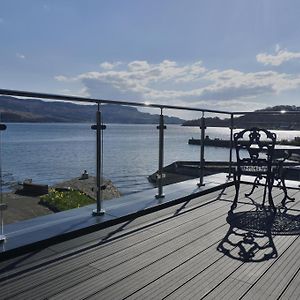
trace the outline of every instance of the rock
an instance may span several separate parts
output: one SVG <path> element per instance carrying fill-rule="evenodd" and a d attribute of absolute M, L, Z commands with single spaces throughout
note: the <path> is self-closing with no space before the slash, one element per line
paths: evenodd
<path fill-rule="evenodd" d="M 96 193 L 97 189 L 96 184 L 96 178 L 93 176 L 88 176 L 88 178 L 84 179 L 81 177 L 76 178 L 56 184 L 52 187 L 54 188 L 63 189 L 67 189 L 69 188 L 81 191 L 93 198 L 96 199 Z M 102 190 L 103 200 L 107 200 L 120 197 L 121 195 L 117 189 L 113 184 L 111 180 L 103 179 L 103 184 L 106 188 Z"/>

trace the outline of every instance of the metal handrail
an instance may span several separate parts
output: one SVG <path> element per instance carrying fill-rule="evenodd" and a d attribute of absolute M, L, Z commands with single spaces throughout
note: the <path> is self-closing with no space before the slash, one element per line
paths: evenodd
<path fill-rule="evenodd" d="M 54 94 L 41 93 L 22 91 L 14 90 L 0 89 L 0 94 L 10 96 L 28 97 L 33 98 L 38 98 L 55 100 L 66 101 L 85 102 L 98 103 L 118 105 L 125 105 L 143 107 L 148 107 L 162 109 L 168 109 L 183 110 L 203 112 L 226 114 L 230 115 L 232 113 L 226 111 L 206 109 L 192 107 L 176 106 L 171 105 L 159 104 L 147 103 L 147 101 L 143 103 L 127 101 L 114 100 L 100 99 L 83 97 L 62 95 Z"/>
<path fill-rule="evenodd" d="M 249 115 L 253 114 L 257 115 L 258 114 L 262 115 L 265 114 L 276 115 L 295 114 L 300 114 L 300 111 L 284 111 L 286 110 L 278 111 L 269 111 L 266 110 L 262 111 L 240 111 L 232 112 L 232 114 L 237 116 L 238 115 Z"/>
<path fill-rule="evenodd" d="M 203 112 L 212 113 L 224 114 L 229 115 L 236 115 L 259 114 L 271 114 L 275 115 L 290 114 L 300 114 L 300 111 L 257 111 L 253 112 L 249 111 L 228 111 L 216 110 L 200 108 L 181 106 L 168 105 L 164 104 L 159 104 L 147 103 L 147 100 L 143 103 L 130 101 L 113 100 L 93 98 L 73 96 L 35 92 L 22 91 L 18 90 L 0 89 L 0 94 L 2 95 L 13 96 L 26 97 L 47 99 L 65 101 L 99 103 L 111 104 L 116 105 L 127 105 L 141 107 L 147 107 L 163 109 L 168 109 L 183 110 Z"/>

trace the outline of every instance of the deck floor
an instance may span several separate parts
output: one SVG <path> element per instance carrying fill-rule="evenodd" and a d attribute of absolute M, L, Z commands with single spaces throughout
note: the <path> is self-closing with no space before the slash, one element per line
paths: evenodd
<path fill-rule="evenodd" d="M 123 224 L 109 232 L 96 243 L 87 247 L 83 245 L 72 252 L 50 260 L 42 260 L 38 263 L 19 266 L 16 260 L 14 268 L 3 268 L 0 277 L 0 285 L 1 299 L 158 299 L 300 299 L 300 293 L 300 190 L 288 190 L 289 194 L 296 198 L 295 202 L 287 202 L 287 209 L 278 211 L 275 216 L 267 209 L 263 209 L 256 203 L 261 203 L 263 192 L 261 187 L 255 190 L 250 199 L 243 196 L 252 186 L 242 185 L 240 195 L 240 201 L 236 210 L 228 214 L 235 192 L 233 187 L 228 187 L 223 192 L 217 191 L 164 210 L 164 213 L 141 217 L 145 221 L 129 228 Z M 274 202 L 279 204 L 283 196 L 282 191 L 274 188 Z"/>

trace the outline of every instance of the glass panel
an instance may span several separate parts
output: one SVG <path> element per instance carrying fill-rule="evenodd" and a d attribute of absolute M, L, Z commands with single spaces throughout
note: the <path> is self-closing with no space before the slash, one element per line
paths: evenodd
<path fill-rule="evenodd" d="M 201 130 L 200 128 L 201 120 L 200 120 L 202 113 L 198 113 L 198 117 L 193 118 L 197 120 L 192 126 L 170 125 L 166 131 L 166 147 L 165 164 L 166 166 L 175 162 L 175 161 L 179 161 L 179 163 L 184 169 L 177 168 L 176 172 L 182 172 L 187 176 L 197 177 L 197 169 L 199 165 L 201 153 Z M 203 175 L 209 175 L 218 172 L 227 172 L 230 148 L 230 131 L 228 127 L 214 127 L 214 122 L 213 121 L 215 117 L 224 117 L 224 115 L 208 114 L 205 117 L 206 128 L 204 134 L 205 139 L 204 158 L 206 166 L 206 171 Z M 224 168 L 220 168 L 221 165 Z M 199 170 L 198 175 L 200 175 Z"/>
<path fill-rule="evenodd" d="M 4 212 L 5 223 L 12 223 L 55 212 L 81 206 L 95 202 L 94 196 L 95 176 L 95 136 L 90 123 L 8 123 L 2 145 L 3 163 L 3 201 L 8 203 L 8 210 Z M 90 175 L 89 181 L 79 181 L 85 169 Z M 74 193 L 69 193 L 68 189 L 77 190 L 86 194 Z M 41 195 L 46 194 L 48 189 L 50 198 Z"/>
<path fill-rule="evenodd" d="M 104 161 L 103 163 L 104 177 L 110 179 L 123 196 L 132 193 L 142 191 L 153 187 L 147 179 L 149 175 L 156 171 L 157 167 L 158 147 L 158 131 L 156 128 L 157 124 L 106 124 L 107 128 L 104 132 Z M 105 121 L 105 115 L 103 117 Z"/>

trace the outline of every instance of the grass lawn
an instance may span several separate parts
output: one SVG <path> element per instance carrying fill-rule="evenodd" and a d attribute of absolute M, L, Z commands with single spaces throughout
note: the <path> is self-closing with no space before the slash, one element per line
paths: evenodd
<path fill-rule="evenodd" d="M 51 189 L 47 195 L 44 195 L 40 197 L 40 204 L 47 206 L 49 208 L 55 212 L 56 212 L 77 208 L 91 204 L 95 203 L 95 199 L 94 199 L 83 193 L 77 190 L 62 191 L 58 191 L 54 189 Z"/>

